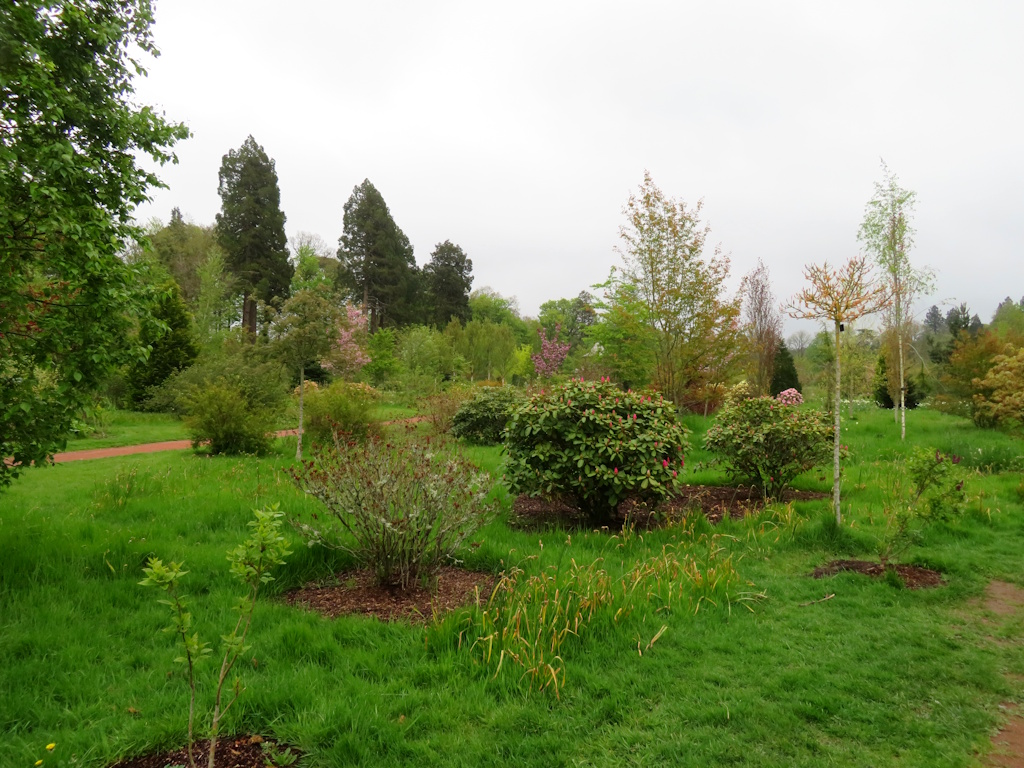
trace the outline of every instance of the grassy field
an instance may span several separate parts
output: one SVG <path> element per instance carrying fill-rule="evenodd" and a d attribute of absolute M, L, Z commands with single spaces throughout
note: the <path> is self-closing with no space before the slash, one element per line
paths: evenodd
<path fill-rule="evenodd" d="M 666 549 L 694 557 L 710 575 L 709 547 L 739 582 L 694 605 L 636 602 L 628 619 L 602 615 L 560 648 L 566 676 L 558 691 L 537 690 L 511 662 L 497 674 L 464 634 L 480 612 L 465 612 L 428 627 L 353 617 L 330 620 L 288 607 L 277 598 L 283 591 L 349 567 L 347 556 L 306 548 L 290 530 L 294 551 L 256 610 L 252 642 L 239 675 L 247 689 L 227 718 L 226 732 L 263 734 L 294 744 L 306 753 L 303 765 L 512 765 L 975 766 L 1001 716 L 1000 703 L 1024 697 L 1021 617 L 986 616 L 977 599 L 991 578 L 1024 584 L 1024 489 L 1018 463 L 1023 443 L 926 410 L 909 414 L 908 443 L 969 455 L 971 510 L 960 523 L 936 526 L 902 560 L 941 569 L 948 583 L 938 590 L 910 591 L 850 573 L 820 581 L 809 578 L 811 569 L 838 556 L 873 557 L 889 462 L 904 451 L 889 414 L 866 408 L 847 420 L 844 436 L 852 449 L 844 485 L 844 527 L 830 525 L 829 501 L 802 502 L 713 529 L 700 523 L 640 534 L 560 530 L 516 531 L 499 518 L 463 556 L 468 567 L 497 572 L 516 564 L 528 575 L 567 574 L 573 565 L 599 564 L 614 579 Z M 138 586 L 147 557 L 184 561 L 197 631 L 210 642 L 227 631 L 238 588 L 227 573 L 226 551 L 242 539 L 252 508 L 278 502 L 284 511 L 313 508 L 289 480 L 293 439 L 264 459 L 204 458 L 183 451 L 29 469 L 0 500 L 0 766 L 31 765 L 45 754 L 45 765 L 104 766 L 118 758 L 181 745 L 185 740 L 187 693 L 159 596 Z M 697 448 L 688 456 L 688 482 L 725 483 L 723 476 Z M 494 448 L 468 448 L 470 458 L 500 479 L 500 453 Z M 829 491 L 825 472 L 800 477 L 800 488 Z M 213 663 L 205 665 L 202 706 L 212 702 Z M 506 512 L 511 500 L 500 488 L 496 492 Z M 708 422 L 689 419 L 698 434 Z"/>

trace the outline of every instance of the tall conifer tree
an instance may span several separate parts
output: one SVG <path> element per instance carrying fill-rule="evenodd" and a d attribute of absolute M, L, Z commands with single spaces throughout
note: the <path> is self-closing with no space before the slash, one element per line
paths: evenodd
<path fill-rule="evenodd" d="M 384 325 L 401 325 L 419 320 L 419 274 L 409 239 L 395 222 L 380 192 L 366 179 L 356 187 L 344 207 L 343 233 L 339 241 L 338 257 L 341 263 L 338 275 L 339 287 L 355 301 L 361 304 L 369 316 L 371 334 Z"/>
<path fill-rule="evenodd" d="M 280 207 L 280 191 L 274 162 L 250 135 L 238 150 L 231 150 L 223 158 L 219 174 L 219 194 L 222 200 L 222 212 L 217 215 L 217 234 L 227 258 L 227 263 L 243 294 L 243 325 L 254 334 L 256 327 L 256 300 L 268 301 L 287 297 L 293 268 L 289 261 L 284 225 L 285 216 Z"/>
<path fill-rule="evenodd" d="M 438 244 L 431 255 L 431 260 L 422 268 L 429 305 L 430 319 L 437 327 L 442 328 L 453 318 L 465 323 L 470 317 L 469 297 L 473 279 L 472 274 L 472 263 L 461 247 L 447 240 Z"/>

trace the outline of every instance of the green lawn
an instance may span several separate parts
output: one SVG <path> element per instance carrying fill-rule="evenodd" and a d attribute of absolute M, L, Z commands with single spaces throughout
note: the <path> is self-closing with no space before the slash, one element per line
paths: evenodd
<path fill-rule="evenodd" d="M 812 568 L 838 556 L 872 557 L 889 460 L 903 450 L 889 414 L 864 409 L 845 422 L 851 453 L 844 486 L 844 528 L 829 525 L 829 501 L 805 502 L 711 530 L 703 524 L 632 535 L 562 530 L 516 532 L 499 519 L 476 537 L 481 545 L 463 553 L 467 566 L 497 571 L 516 563 L 529 574 L 565 572 L 571 564 L 598 563 L 614 578 L 667 546 L 699 558 L 713 540 L 743 581 L 726 599 L 689 609 L 659 610 L 641 600 L 627 619 L 601 617 L 562 646 L 566 680 L 558 693 L 534 690 L 511 661 L 498 674 L 461 640 L 459 616 L 427 628 L 354 617 L 329 620 L 287 607 L 275 598 L 280 592 L 350 565 L 346 556 L 306 548 L 292 530 L 293 553 L 255 612 L 252 643 L 239 674 L 247 689 L 226 720 L 226 732 L 256 732 L 295 744 L 307 754 L 302 765 L 755 766 L 972 766 L 1001 718 L 999 703 L 1024 697 L 1021 617 L 984 617 L 976 599 L 993 577 L 1024 585 L 1024 492 L 1019 471 L 971 475 L 972 510 L 962 522 L 929 530 L 904 560 L 940 568 L 949 582 L 941 589 L 913 592 L 850 574 L 819 581 L 807 577 Z M 288 478 L 295 441 L 279 441 L 276 454 L 261 459 L 205 458 L 181 451 L 29 469 L 0 499 L 0 766 L 32 765 L 56 741 L 44 765 L 104 766 L 118 758 L 184 744 L 188 698 L 159 596 L 137 585 L 147 557 L 184 561 L 197 631 L 210 642 L 226 631 L 237 589 L 227 572 L 225 552 L 241 540 L 253 507 L 277 502 L 285 511 L 313 507 Z M 923 409 L 908 416 L 908 443 L 1001 455 L 1009 465 L 1024 451 L 1020 442 Z M 689 482 L 725 482 L 697 447 L 688 458 Z M 471 459 L 500 478 L 499 449 L 467 448 Z M 798 487 L 827 491 L 831 483 L 823 471 L 799 478 Z M 690 418 L 696 447 L 707 421 Z M 211 685 L 202 685 L 202 707 L 212 702 Z M 208 662 L 204 681 L 216 674 Z"/>
<path fill-rule="evenodd" d="M 181 420 L 174 415 L 159 413 L 145 413 L 117 410 L 107 410 L 92 429 L 86 428 L 79 433 L 82 436 L 69 439 L 66 450 L 75 451 L 187 439 L 188 435 Z"/>

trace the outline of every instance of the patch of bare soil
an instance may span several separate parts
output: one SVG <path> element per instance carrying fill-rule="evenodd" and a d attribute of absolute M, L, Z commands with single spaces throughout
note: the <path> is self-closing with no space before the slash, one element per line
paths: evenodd
<path fill-rule="evenodd" d="M 1024 768 L 1024 719 L 1019 712 L 1019 708 L 1013 702 L 1005 702 L 1001 707 L 1012 714 L 997 734 L 992 737 L 993 751 L 986 756 L 983 764 L 989 768 Z M 987 586 L 983 606 L 985 611 L 1000 617 L 1012 617 L 1024 610 L 1024 589 L 1008 582 L 994 581 Z"/>
<path fill-rule="evenodd" d="M 444 566 L 438 573 L 432 589 L 417 585 L 405 590 L 395 587 L 383 587 L 376 584 L 372 570 L 364 569 L 337 574 L 337 583 L 329 585 L 310 584 L 285 594 L 286 603 L 303 607 L 330 618 L 351 614 L 371 615 L 383 621 L 406 620 L 415 623 L 426 623 L 435 615 L 441 615 L 459 607 L 488 600 L 496 582 L 495 574 L 470 571 L 451 566 Z"/>
<path fill-rule="evenodd" d="M 286 748 L 257 735 L 234 738 L 219 738 L 217 746 L 215 768 L 266 768 L 268 756 L 283 753 Z M 177 750 L 128 759 L 115 764 L 110 768 L 166 768 L 166 766 L 188 766 L 187 748 L 183 748 Z M 197 765 L 206 766 L 209 752 L 209 740 L 204 740 L 194 745 L 193 754 Z M 290 754 L 299 755 L 293 748 Z M 265 749 L 264 744 L 271 745 Z"/>
<path fill-rule="evenodd" d="M 765 507 L 765 500 L 757 488 L 746 486 L 732 487 L 697 485 L 680 486 L 675 495 L 657 504 L 653 509 L 642 501 L 634 498 L 625 499 L 620 503 L 616 513 L 616 522 L 622 525 L 627 519 L 639 527 L 655 527 L 668 521 L 680 519 L 693 510 L 699 510 L 712 524 L 717 524 L 727 515 L 734 519 L 740 519 Z M 579 508 L 564 500 L 520 495 L 513 504 L 513 524 L 521 528 L 532 529 L 556 524 L 573 526 L 584 525 L 587 521 L 586 516 Z M 789 489 L 784 495 L 783 502 L 826 498 L 827 494 Z"/>
<path fill-rule="evenodd" d="M 885 568 L 881 563 L 861 560 L 835 560 L 814 570 L 812 576 L 817 579 L 835 575 L 841 572 L 851 572 L 863 574 L 875 578 L 883 578 L 885 574 Z M 943 585 L 944 581 L 941 574 L 935 570 L 913 565 L 893 564 L 888 567 L 895 571 L 908 589 L 934 588 Z"/>

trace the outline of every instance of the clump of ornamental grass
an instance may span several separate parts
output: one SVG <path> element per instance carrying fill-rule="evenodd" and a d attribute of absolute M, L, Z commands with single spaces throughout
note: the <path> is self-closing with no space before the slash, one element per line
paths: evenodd
<path fill-rule="evenodd" d="M 446 561 L 452 560 L 457 550 L 473 533 L 492 519 L 496 509 L 486 501 L 490 486 L 489 476 L 475 468 L 450 444 L 438 439 L 395 441 L 373 436 L 361 443 L 337 439 L 292 473 L 297 486 L 323 504 L 325 510 L 293 521 L 308 543 L 346 551 L 374 573 L 378 584 L 406 589 L 415 582 L 429 580 Z"/>
<path fill-rule="evenodd" d="M 578 563 L 571 557 L 567 566 L 552 566 L 528 576 L 520 563 L 502 573 L 484 609 L 465 611 L 460 621 L 459 644 L 468 643 L 475 658 L 497 677 L 504 668 L 518 668 L 532 690 L 550 690 L 557 697 L 566 680 L 565 653 L 598 621 L 616 627 L 635 614 L 645 617 L 678 610 L 696 613 L 704 606 L 743 604 L 748 608 L 757 595 L 739 591 L 747 584 L 741 580 L 731 557 L 719 543 L 720 535 L 702 535 L 692 542 L 665 545 L 659 552 L 641 560 L 618 575 L 611 574 L 602 557 L 588 563 Z M 637 640 L 637 650 L 641 655 L 650 650 L 669 627 L 662 625 L 647 642 Z"/>
<path fill-rule="evenodd" d="M 632 496 L 653 506 L 671 493 L 684 466 L 684 453 L 689 449 L 688 432 L 677 420 L 674 405 L 654 391 L 623 391 L 606 379 L 597 382 L 574 379 L 548 391 L 542 390 L 513 412 L 505 431 L 505 479 L 511 492 L 566 500 L 574 503 L 597 523 L 611 522 L 620 501 Z"/>
<path fill-rule="evenodd" d="M 238 678 L 233 682 L 231 699 L 224 703 L 225 683 L 238 658 L 249 649 L 246 640 L 251 624 L 257 597 L 262 586 L 274 580 L 269 571 L 284 562 L 284 557 L 290 553 L 280 532 L 282 514 L 276 506 L 254 511 L 255 519 L 249 523 L 252 532 L 249 538 L 228 553 L 231 571 L 245 586 L 246 591 L 237 603 L 238 617 L 231 632 L 222 636 L 223 657 L 217 678 L 214 708 L 210 719 L 208 768 L 213 768 L 220 723 L 242 692 L 243 688 Z M 167 629 L 179 638 L 184 654 L 175 660 L 186 665 L 190 692 L 188 722 L 188 742 L 187 751 L 190 768 L 196 767 L 193 751 L 196 696 L 196 666 L 211 653 L 210 643 L 200 641 L 199 632 L 192 632 L 192 617 L 178 582 L 187 574 L 181 563 L 173 562 L 166 565 L 158 558 L 150 558 L 140 585 L 158 587 L 168 595 L 160 602 L 170 607 L 173 622 Z"/>

